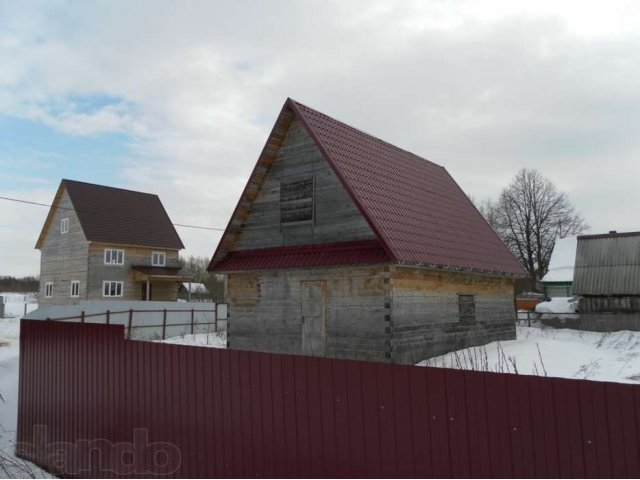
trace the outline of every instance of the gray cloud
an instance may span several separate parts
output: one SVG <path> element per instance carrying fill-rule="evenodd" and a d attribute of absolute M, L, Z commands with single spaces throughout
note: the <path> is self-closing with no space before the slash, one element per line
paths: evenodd
<path fill-rule="evenodd" d="M 131 134 L 131 156 L 121 176 L 123 186 L 159 193 L 175 222 L 224 227 L 284 100 L 288 96 L 445 166 L 467 192 L 477 198 L 494 197 L 522 166 L 538 168 L 568 193 L 595 230 L 639 228 L 634 220 L 635 180 L 640 174 L 636 128 L 640 120 L 640 99 L 636 84 L 640 68 L 637 11 L 626 2 L 602 11 L 592 5 L 574 16 L 569 9 L 555 11 L 552 3 L 541 2 L 538 8 L 516 9 L 513 2 L 488 2 L 481 13 L 474 2 L 229 2 L 118 2 L 68 3 L 0 7 L 0 66 L 0 113 L 31 118 L 74 135 L 90 135 L 106 131 L 125 131 Z M 219 233 L 179 230 L 190 253 L 209 255 L 217 243 Z M 72 96 L 99 94 L 119 99 L 119 106 L 108 105 L 88 114 L 75 111 Z M 37 265 L 13 262 L 4 267 L 13 272 L 37 271 Z M 603 28 L 617 19 L 621 28 Z M 23 224 L 24 231 L 33 236 L 34 227 Z M 600 22 L 591 19 L 584 12 L 600 15 Z"/>

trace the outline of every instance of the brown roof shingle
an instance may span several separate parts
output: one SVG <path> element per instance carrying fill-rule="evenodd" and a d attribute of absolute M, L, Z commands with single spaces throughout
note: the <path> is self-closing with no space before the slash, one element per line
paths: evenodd
<path fill-rule="evenodd" d="M 112 244 L 123 244 L 158 248 L 183 249 L 184 246 L 161 202 L 157 195 L 63 179 L 61 184 L 67 191 L 86 237 L 88 241 Z"/>

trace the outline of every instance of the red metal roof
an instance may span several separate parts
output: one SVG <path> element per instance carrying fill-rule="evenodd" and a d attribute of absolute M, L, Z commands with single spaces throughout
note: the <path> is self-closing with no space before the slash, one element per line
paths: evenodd
<path fill-rule="evenodd" d="M 495 233 L 448 172 L 442 167 L 363 132 L 288 98 L 275 125 L 292 112 L 305 127 L 378 237 L 391 261 L 408 264 L 521 275 L 527 273 Z M 225 250 L 232 235 L 233 218 L 211 262 L 210 269 L 224 270 L 221 265 L 225 255 L 232 255 Z M 246 189 L 233 216 L 238 212 L 241 203 L 250 204 Z M 270 144 L 268 139 L 263 155 Z"/>
<path fill-rule="evenodd" d="M 216 265 L 216 270 L 231 271 L 288 268 L 370 264 L 388 263 L 390 260 L 379 240 L 310 245 L 278 247 L 254 250 L 237 251 L 229 252 L 221 262 Z"/>

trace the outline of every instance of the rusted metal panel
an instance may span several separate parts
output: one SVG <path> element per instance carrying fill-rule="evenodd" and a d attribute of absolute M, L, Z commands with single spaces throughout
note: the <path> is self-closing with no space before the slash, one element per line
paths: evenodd
<path fill-rule="evenodd" d="M 385 477 L 640 477 L 640 386 L 622 384 L 419 367 L 173 345 L 125 340 L 122 325 L 78 324 L 22 320 L 17 454 L 63 477 L 124 477 Z"/>

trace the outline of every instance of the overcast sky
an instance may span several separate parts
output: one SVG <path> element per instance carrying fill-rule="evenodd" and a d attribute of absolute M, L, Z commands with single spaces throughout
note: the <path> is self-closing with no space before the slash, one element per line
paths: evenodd
<path fill-rule="evenodd" d="M 201 2 L 191 1 L 18 2 L 0 0 L 0 195 L 50 204 L 61 177 L 158 193 L 174 222 L 224 228 L 280 109 L 287 96 L 446 167 L 467 193 L 478 199 L 495 197 L 521 167 L 538 168 L 569 196 L 595 232 L 639 230 L 640 134 L 640 2 L 534 1 L 346 1 Z M 0 201 L 0 274 L 23 275 L 39 273 L 39 252 L 33 249 L 48 209 Z M 211 255 L 221 235 L 215 231 L 178 229 L 189 254 Z"/>

